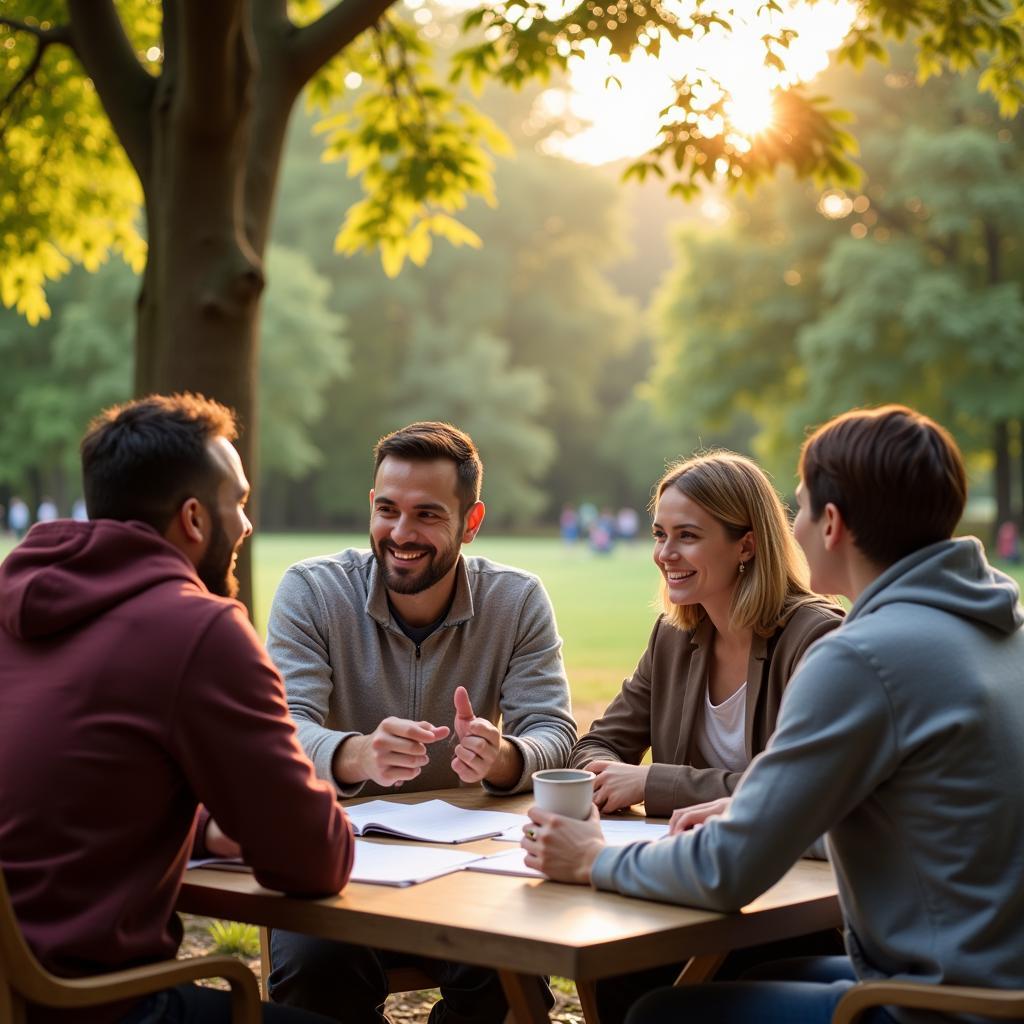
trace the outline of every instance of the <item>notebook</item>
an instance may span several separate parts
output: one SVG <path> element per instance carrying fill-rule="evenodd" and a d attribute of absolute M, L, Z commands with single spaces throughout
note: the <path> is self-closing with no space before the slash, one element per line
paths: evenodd
<path fill-rule="evenodd" d="M 406 839 L 437 843 L 460 843 L 497 836 L 506 830 L 523 826 L 529 819 L 526 815 L 507 812 L 463 809 L 441 800 L 431 800 L 415 804 L 403 804 L 382 799 L 345 807 L 357 835 L 376 833 Z"/>

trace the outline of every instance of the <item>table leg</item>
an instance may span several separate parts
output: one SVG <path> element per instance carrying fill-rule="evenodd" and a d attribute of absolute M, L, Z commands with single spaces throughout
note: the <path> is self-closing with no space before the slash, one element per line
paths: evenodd
<path fill-rule="evenodd" d="M 710 954 L 693 956 L 684 966 L 674 983 L 674 986 L 682 986 L 700 984 L 711 980 L 713 976 L 725 959 L 727 954 Z"/>
<path fill-rule="evenodd" d="M 600 1018 L 596 998 L 596 985 L 593 981 L 583 982 L 577 981 L 576 986 L 583 1014 L 585 1024 L 600 1024 Z"/>
<path fill-rule="evenodd" d="M 541 995 L 536 976 L 520 974 L 512 971 L 498 970 L 509 1006 L 509 1019 L 516 1024 L 550 1024 L 550 1018 Z"/>

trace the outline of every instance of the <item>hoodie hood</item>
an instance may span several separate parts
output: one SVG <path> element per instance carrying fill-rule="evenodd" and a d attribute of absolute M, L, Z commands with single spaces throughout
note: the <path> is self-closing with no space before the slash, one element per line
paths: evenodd
<path fill-rule="evenodd" d="M 988 565 L 981 542 L 972 536 L 941 542 L 922 548 L 891 566 L 861 594 L 847 617 L 847 622 L 875 612 L 890 604 L 907 603 L 929 606 L 959 617 L 971 620 L 1006 634 L 1012 633 L 1024 626 L 1024 611 L 1019 603 L 1020 593 L 1016 581 Z"/>
<path fill-rule="evenodd" d="M 19 640 L 42 639 L 69 628 L 76 627 L 151 587 L 175 579 L 203 587 L 190 561 L 152 528 L 142 523 L 99 519 L 88 522 L 61 520 L 35 525 L 0 566 L 0 627 Z"/>

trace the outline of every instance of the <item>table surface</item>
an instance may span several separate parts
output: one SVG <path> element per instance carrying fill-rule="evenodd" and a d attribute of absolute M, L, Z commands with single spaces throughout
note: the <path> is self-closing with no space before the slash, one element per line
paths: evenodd
<path fill-rule="evenodd" d="M 802 860 L 779 883 L 739 913 L 727 915 L 691 908 L 660 904 L 547 880 L 462 871 L 406 888 L 351 883 L 337 896 L 316 900 L 294 898 L 262 888 L 249 873 L 200 868 L 187 871 L 177 906 L 180 911 L 254 923 L 372 946 L 485 965 L 524 974 L 554 974 L 583 981 L 816 931 L 841 924 L 834 877 L 827 862 Z M 477 788 L 395 795 L 405 803 L 438 798 L 463 806 L 523 812 L 533 800 L 530 794 L 514 797 L 490 797 Z M 510 844 L 487 840 L 446 848 L 490 853 L 513 848 Z"/>

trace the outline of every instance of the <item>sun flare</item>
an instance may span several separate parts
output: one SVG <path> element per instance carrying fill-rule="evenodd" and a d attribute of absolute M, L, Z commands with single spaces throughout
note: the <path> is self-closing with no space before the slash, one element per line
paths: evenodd
<path fill-rule="evenodd" d="M 700 126 L 706 133 L 725 132 L 751 143 L 772 125 L 775 92 L 796 83 L 810 80 L 827 66 L 830 51 L 837 47 L 848 31 L 855 14 L 852 0 L 785 0 L 783 14 L 768 13 L 761 0 L 739 2 L 731 33 L 715 28 L 699 39 L 664 41 L 658 59 L 637 53 L 626 63 L 611 54 L 609 46 L 592 45 L 584 58 L 571 58 L 568 90 L 547 90 L 538 101 L 537 119 L 563 118 L 572 128 L 549 135 L 544 148 L 579 162 L 597 164 L 641 155 L 657 143 L 659 124 L 658 112 L 672 101 L 672 83 L 681 68 L 699 69 L 720 85 L 721 91 L 706 98 L 709 103 L 727 97 L 724 107 L 726 118 Z M 786 73 L 765 66 L 762 36 L 785 26 L 798 32 L 785 54 Z"/>

